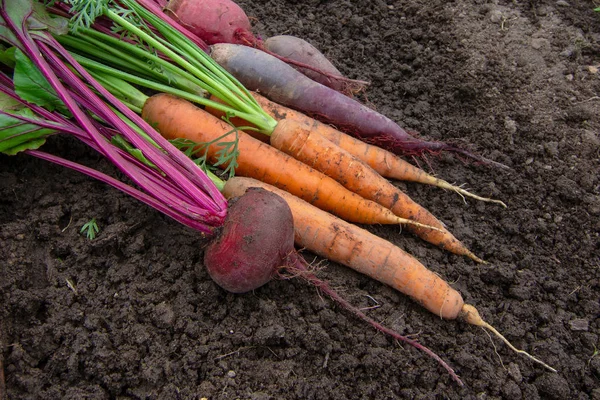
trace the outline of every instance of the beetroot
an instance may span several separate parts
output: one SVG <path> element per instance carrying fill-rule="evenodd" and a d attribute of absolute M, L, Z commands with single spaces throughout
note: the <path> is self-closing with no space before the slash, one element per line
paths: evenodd
<path fill-rule="evenodd" d="M 251 32 L 251 27 L 249 19 L 243 10 L 236 4 L 229 0 L 170 0 L 165 8 L 165 13 L 172 17 L 208 44 L 221 43 L 247 44 L 256 40 Z"/>
<path fill-rule="evenodd" d="M 285 269 L 289 277 L 300 277 L 327 295 L 342 308 L 379 331 L 393 338 L 404 342 L 429 355 L 448 371 L 454 380 L 462 386 L 462 382 L 451 368 L 437 355 L 425 346 L 390 329 L 366 315 L 363 311 L 355 307 L 342 297 L 325 281 L 317 277 L 303 258 L 294 249 L 294 222 L 292 212 L 287 202 L 277 194 L 271 191 L 255 187 L 245 189 L 243 184 L 230 183 L 241 178 L 233 177 L 225 186 L 224 191 L 228 197 L 235 196 L 231 202 L 227 217 L 221 231 L 205 251 L 204 262 L 209 274 L 218 285 L 231 292 L 242 293 L 256 289 L 276 277 L 283 277 L 282 270 Z"/>
<path fill-rule="evenodd" d="M 286 202 L 276 194 L 259 188 L 251 188 L 242 196 L 237 198 L 231 202 L 226 220 L 218 237 L 210 243 L 205 251 L 204 263 L 211 277 L 219 286 L 233 293 L 243 293 L 256 289 L 269 281 L 276 275 L 278 270 L 288 263 L 287 258 L 294 252 L 294 229 L 292 213 Z"/>

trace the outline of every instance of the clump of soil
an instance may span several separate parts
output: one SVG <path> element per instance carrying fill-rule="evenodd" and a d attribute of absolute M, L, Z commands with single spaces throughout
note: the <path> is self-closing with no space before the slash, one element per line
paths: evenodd
<path fill-rule="evenodd" d="M 241 1 L 261 35 L 292 34 L 303 37 L 329 55 L 343 74 L 372 83 L 362 99 L 407 128 L 429 138 L 457 143 L 513 168 L 508 171 L 465 163 L 450 155 L 416 161 L 446 180 L 465 184 L 478 194 L 503 199 L 509 208 L 462 199 L 455 194 L 417 185 L 397 183 L 415 199 L 427 207 L 490 265 L 482 266 L 444 252 L 391 227 L 372 227 L 373 231 L 403 247 L 448 280 L 519 348 L 525 349 L 559 370 L 553 374 L 511 351 L 479 329 L 453 321 L 443 321 L 391 289 L 336 264 L 305 255 L 323 266 L 321 273 L 359 307 L 371 307 L 369 315 L 396 330 L 414 336 L 449 362 L 467 385 L 459 389 L 436 363 L 414 349 L 398 344 L 351 318 L 302 282 L 273 282 L 248 295 L 229 295 L 214 284 L 201 266 L 203 238 L 115 190 L 77 174 L 26 156 L 0 157 L 0 348 L 9 398 L 111 399 L 116 398 L 171 399 L 213 398 L 230 399 L 452 398 L 599 399 L 600 370 L 600 236 L 600 73 L 600 17 L 588 1 L 385 1 L 349 0 L 309 1 L 274 0 L 269 2 Z M 45 149 L 110 172 L 111 166 L 76 142 L 63 138 L 52 138 Z M 96 240 L 87 240 L 78 230 L 93 217 L 101 230 Z"/>

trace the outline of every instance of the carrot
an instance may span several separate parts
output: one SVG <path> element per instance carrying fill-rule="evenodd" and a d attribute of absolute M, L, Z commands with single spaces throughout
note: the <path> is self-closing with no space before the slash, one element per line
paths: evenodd
<path fill-rule="evenodd" d="M 392 120 L 355 100 L 312 80 L 278 59 L 260 50 L 239 45 L 220 43 L 211 46 L 211 56 L 215 61 L 236 78 L 249 90 L 258 91 L 273 101 L 300 110 L 324 122 L 333 124 L 339 129 L 349 133 L 369 143 L 376 144 L 396 154 L 408 154 L 421 155 L 425 153 L 453 152 L 472 159 L 504 168 L 508 167 L 470 152 L 445 143 L 427 141 L 411 135 Z"/>
<path fill-rule="evenodd" d="M 251 179 L 235 177 L 227 181 L 222 191 L 226 197 L 241 196 L 250 187 L 259 187 L 276 193 L 288 203 L 293 215 L 296 245 L 320 256 L 351 268 L 393 288 L 407 295 L 431 312 L 445 319 L 460 319 L 470 324 L 488 329 L 501 339 L 513 350 L 555 372 L 555 369 L 527 353 L 517 349 L 493 327 L 483 320 L 475 307 L 465 303 L 460 293 L 453 288 L 439 276 L 428 269 L 424 265 L 395 245 L 367 231 L 316 208 L 304 201 L 286 192 L 264 183 Z"/>
<path fill-rule="evenodd" d="M 416 221 L 427 226 L 438 228 L 437 230 L 428 229 L 415 226 L 406 226 L 408 230 L 421 238 L 454 254 L 466 256 L 480 263 L 484 262 L 448 231 L 440 221 L 428 211 L 366 164 L 356 158 L 351 154 L 330 141 L 321 134 L 322 130 L 327 130 L 327 126 L 323 124 L 314 124 L 307 130 L 308 124 L 301 125 L 291 119 L 281 119 L 270 136 L 270 144 L 280 150 L 305 163 L 336 180 L 348 189 L 391 210 L 395 214 L 401 217 Z"/>
<path fill-rule="evenodd" d="M 439 276 L 426 268 L 423 264 L 400 248 L 381 238 L 355 225 L 347 223 L 322 210 L 317 209 L 299 198 L 257 180 L 232 178 L 227 181 L 222 192 L 227 198 L 241 195 L 250 187 L 260 187 L 274 192 L 286 200 L 292 211 L 295 229 L 295 242 L 298 247 L 305 248 L 322 257 L 344 265 L 394 288 L 411 297 L 427 309 L 445 319 L 453 319 L 457 317 L 464 303 L 461 295 Z"/>
<path fill-rule="evenodd" d="M 272 146 L 300 160 L 336 180 L 348 189 L 391 210 L 394 214 L 439 229 L 434 230 L 416 226 L 406 226 L 408 230 L 425 240 L 457 255 L 463 255 L 481 263 L 485 262 L 475 255 L 462 243 L 449 232 L 440 221 L 427 210 L 414 201 L 402 191 L 365 164 L 321 135 L 314 125 L 310 131 L 292 120 L 280 120 L 273 133 L 270 142 Z"/>
<path fill-rule="evenodd" d="M 265 111 L 276 120 L 289 119 L 296 121 L 319 131 L 321 135 L 361 160 L 383 176 L 390 179 L 426 184 L 453 191 L 461 195 L 473 198 L 481 201 L 495 203 L 507 207 L 505 203 L 499 200 L 479 196 L 439 178 L 431 175 L 404 160 L 398 156 L 380 147 L 366 143 L 338 130 L 331 126 L 314 119 L 300 112 L 278 104 L 255 92 L 251 92 L 253 96 Z"/>
<path fill-rule="evenodd" d="M 421 225 L 399 217 L 384 207 L 372 201 L 367 200 L 345 188 L 337 182 L 305 164 L 242 132 L 238 132 L 237 148 L 238 152 L 236 174 L 252 177 L 274 185 L 348 221 L 367 224 L 398 224 Z M 232 131 L 232 127 L 223 121 L 187 101 L 168 94 L 158 94 L 147 98 L 142 111 L 142 116 L 157 128 L 160 133 L 168 139 L 184 138 L 196 143 L 211 143 Z M 217 143 L 212 143 L 206 150 L 210 163 L 217 163 L 219 152 L 224 150 Z M 219 165 L 225 169 L 230 162 Z"/>

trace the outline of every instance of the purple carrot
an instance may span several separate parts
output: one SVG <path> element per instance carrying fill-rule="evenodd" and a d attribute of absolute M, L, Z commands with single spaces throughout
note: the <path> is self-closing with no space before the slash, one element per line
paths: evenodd
<path fill-rule="evenodd" d="M 422 155 L 427 153 L 434 154 L 446 151 L 453 152 L 477 161 L 507 168 L 501 164 L 487 159 L 468 151 L 446 143 L 427 141 L 409 134 L 394 121 L 355 100 L 310 79 L 278 59 L 260 50 L 240 45 L 226 44 L 211 45 L 211 57 L 241 82 L 247 89 L 256 91 L 275 102 L 300 111 L 326 123 L 334 125 L 339 129 L 355 136 L 368 143 L 377 145 L 399 155 Z"/>
<path fill-rule="evenodd" d="M 256 46 L 260 49 L 283 60 L 287 60 L 287 63 L 291 65 L 305 75 L 315 81 L 345 94 L 352 95 L 361 92 L 368 84 L 368 82 L 356 81 L 344 78 L 342 74 L 327 57 L 311 44 L 305 40 L 295 36 L 289 35 L 280 35 L 267 38 L 262 43 L 264 47 Z"/>

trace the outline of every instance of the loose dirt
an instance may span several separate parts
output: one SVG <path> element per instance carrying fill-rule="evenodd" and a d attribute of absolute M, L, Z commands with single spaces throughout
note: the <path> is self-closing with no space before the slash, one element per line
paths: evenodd
<path fill-rule="evenodd" d="M 593 1 L 574 0 L 546 1 L 337 0 L 239 1 L 254 19 L 256 32 L 264 36 L 287 33 L 303 37 L 325 52 L 347 76 L 372 82 L 362 100 L 421 136 L 462 145 L 511 167 L 510 171 L 470 164 L 448 154 L 415 161 L 444 179 L 464 185 L 478 194 L 501 198 L 509 208 L 462 199 L 457 194 L 412 184 L 397 183 L 448 225 L 473 251 L 491 263 L 485 266 L 445 253 L 392 227 L 370 228 L 410 252 L 446 279 L 513 343 L 558 369 L 552 373 L 516 354 L 481 329 L 436 317 L 399 293 L 346 268 L 303 253 L 354 305 L 369 308 L 368 315 L 430 347 L 455 368 L 467 386 L 460 389 L 436 363 L 412 348 L 394 342 L 354 319 L 301 281 L 275 281 L 247 295 L 229 295 L 214 284 L 201 266 L 203 240 L 194 232 L 106 186 L 78 174 L 26 156 L 0 157 L 0 352 L 9 399 L 397 399 L 600 399 L 600 135 L 600 13 L 593 13 Z M 80 144 L 66 138 L 52 138 L 45 149 L 111 173 L 114 168 Z M 96 240 L 87 240 L 78 230 L 95 217 L 101 230 Z"/>

